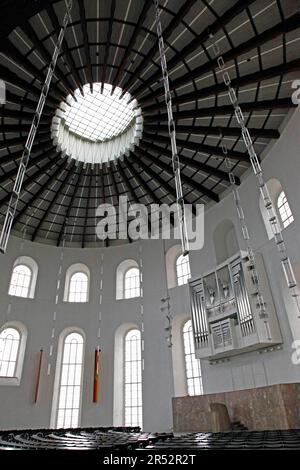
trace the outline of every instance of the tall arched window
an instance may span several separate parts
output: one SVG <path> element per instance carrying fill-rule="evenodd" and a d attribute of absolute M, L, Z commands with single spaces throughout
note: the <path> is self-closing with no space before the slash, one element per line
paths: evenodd
<path fill-rule="evenodd" d="M 294 220 L 294 218 L 289 205 L 286 195 L 284 191 L 281 191 L 278 197 L 277 202 L 277 206 L 282 224 L 284 228 L 288 227 Z"/>
<path fill-rule="evenodd" d="M 202 381 L 200 361 L 195 357 L 194 341 L 193 336 L 192 323 L 190 319 L 184 324 L 183 331 L 184 353 L 185 357 L 186 375 L 187 387 L 188 395 L 192 396 L 197 395 L 203 394 L 203 390 Z"/>
<path fill-rule="evenodd" d="M 19 264 L 14 267 L 11 278 L 9 289 L 9 295 L 27 298 L 29 297 L 30 287 L 31 285 L 32 273 L 31 269 L 27 266 L 23 264 Z"/>
<path fill-rule="evenodd" d="M 70 279 L 69 292 L 68 301 L 71 302 L 87 302 L 88 300 L 88 277 L 86 273 L 82 272 L 77 272 L 72 275 Z"/>
<path fill-rule="evenodd" d="M 0 377 L 13 377 L 15 376 L 19 350 L 21 336 L 18 330 L 11 327 L 3 329 L 0 335 Z"/>
<path fill-rule="evenodd" d="M 294 220 L 294 218 L 288 201 L 283 187 L 281 183 L 278 179 L 273 178 L 268 180 L 266 184 L 268 189 L 271 201 L 276 209 L 278 222 L 283 229 L 289 226 Z M 262 217 L 264 222 L 268 237 L 271 240 L 274 236 L 274 234 L 270 223 L 269 216 L 269 212 L 265 206 L 265 202 L 262 196 L 260 194 L 259 204 Z"/>
<path fill-rule="evenodd" d="M 138 297 L 140 296 L 140 273 L 139 268 L 135 267 L 132 267 L 126 271 L 124 278 L 124 298 L 126 299 Z"/>
<path fill-rule="evenodd" d="M 142 372 L 141 349 L 141 335 L 140 331 L 136 329 L 132 329 L 125 335 L 125 352 L 124 356 L 125 360 L 125 395 L 124 399 L 125 419 L 125 426 L 138 426 L 142 427 Z"/>
<path fill-rule="evenodd" d="M 63 345 L 62 358 L 57 409 L 56 424 L 57 428 L 79 427 L 81 395 L 83 366 L 83 355 L 84 339 L 82 335 L 77 332 L 72 332 L 66 336 Z"/>
<path fill-rule="evenodd" d="M 177 258 L 176 263 L 177 281 L 179 286 L 183 285 L 187 283 L 191 276 L 190 270 L 190 266 L 189 261 L 187 256 L 186 256 L 181 255 Z"/>

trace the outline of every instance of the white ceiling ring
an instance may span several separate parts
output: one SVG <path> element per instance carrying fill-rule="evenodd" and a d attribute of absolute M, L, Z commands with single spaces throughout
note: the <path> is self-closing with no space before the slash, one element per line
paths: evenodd
<path fill-rule="evenodd" d="M 81 162 L 93 164 L 101 164 L 116 160 L 129 154 L 139 142 L 142 136 L 143 128 L 143 121 L 142 110 L 128 92 L 122 98 L 122 89 L 117 87 L 113 90 L 111 85 L 107 84 L 95 83 L 91 93 L 90 84 L 85 84 L 82 95 L 79 89 L 75 91 L 75 100 L 70 94 L 66 101 L 61 103 L 52 120 L 51 131 L 51 136 L 58 151 L 62 153 L 62 157 L 66 156 Z"/>

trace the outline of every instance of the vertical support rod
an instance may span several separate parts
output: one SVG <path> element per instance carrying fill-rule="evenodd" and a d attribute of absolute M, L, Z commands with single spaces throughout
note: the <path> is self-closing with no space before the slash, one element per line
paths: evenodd
<path fill-rule="evenodd" d="M 175 180 L 176 194 L 177 198 L 178 214 L 182 245 L 182 251 L 184 256 L 188 255 L 189 251 L 188 235 L 186 226 L 185 207 L 181 181 L 180 166 L 180 162 L 177 150 L 175 122 L 173 116 L 171 91 L 170 91 L 168 71 L 163 37 L 162 32 L 162 27 L 160 19 L 160 15 L 161 13 L 158 0 L 154 0 L 157 32 L 159 47 L 159 51 L 161 63 L 163 83 L 164 83 L 165 95 L 165 100 L 167 108 L 169 133 L 171 141 L 172 157 L 172 164 Z"/>
<path fill-rule="evenodd" d="M 245 119 L 235 91 L 232 86 L 231 78 L 229 74 L 225 69 L 225 63 L 218 45 L 216 41 L 213 45 L 214 53 L 217 58 L 218 66 L 222 73 L 222 79 L 228 90 L 228 95 L 234 110 L 236 119 L 241 129 L 242 136 L 248 153 L 254 174 L 257 178 L 263 202 L 268 214 L 269 222 L 274 238 L 289 291 L 297 309 L 298 318 L 300 318 L 300 304 L 299 289 L 291 262 L 287 250 L 280 225 L 277 216 L 275 208 L 265 181 L 261 165 L 255 150 L 249 130 L 246 125 Z"/>
<path fill-rule="evenodd" d="M 47 74 L 36 109 L 24 149 L 21 158 L 15 182 L 8 206 L 0 237 L 0 252 L 5 253 L 6 251 L 19 199 L 22 189 L 23 182 L 26 172 L 32 148 L 44 107 L 49 91 L 50 86 L 54 73 L 58 57 L 62 47 L 62 43 L 65 35 L 66 29 L 70 20 L 70 14 L 73 4 L 72 0 L 66 0 L 66 13 L 64 17 L 62 25 L 55 47 L 52 59 L 49 65 Z"/>

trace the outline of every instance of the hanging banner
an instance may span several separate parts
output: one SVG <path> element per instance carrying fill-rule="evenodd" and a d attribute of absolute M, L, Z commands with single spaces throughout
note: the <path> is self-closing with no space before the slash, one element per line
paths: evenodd
<path fill-rule="evenodd" d="M 94 373 L 94 379 L 93 398 L 93 402 L 96 403 L 98 402 L 99 393 L 100 383 L 100 353 L 101 351 L 98 347 L 95 351 Z"/>
<path fill-rule="evenodd" d="M 38 368 L 36 384 L 35 390 L 34 403 L 37 403 L 39 389 L 40 379 L 41 369 L 43 353 L 43 349 L 41 349 L 40 352 Z"/>

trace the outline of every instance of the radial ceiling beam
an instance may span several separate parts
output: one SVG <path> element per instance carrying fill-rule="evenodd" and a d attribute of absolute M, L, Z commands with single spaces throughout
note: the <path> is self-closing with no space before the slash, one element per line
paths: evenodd
<path fill-rule="evenodd" d="M 130 182 L 125 173 L 119 161 L 117 165 L 115 165 L 115 167 L 118 172 L 121 179 L 124 183 L 127 190 L 135 204 L 140 204 L 140 202 L 132 186 L 131 186 Z M 148 234 L 149 232 L 149 227 L 151 227 L 151 218 L 148 212 L 147 223 L 149 224 L 147 225 L 148 229 Z M 112 171 L 112 177 L 117 189 L 115 178 Z"/>
<path fill-rule="evenodd" d="M 27 170 L 28 171 L 34 167 L 38 162 L 43 160 L 48 157 L 54 155 L 55 151 L 54 147 L 52 147 L 46 151 L 32 157 L 29 162 Z M 17 166 L 4 174 L 0 176 L 0 182 L 1 184 L 10 179 L 14 177 L 17 173 L 19 169 Z M 20 152 L 14 152 L 16 153 L 9 155 L 11 159 L 14 155 L 16 159 L 22 156 Z M 0 162 L 1 164 L 3 163 L 2 158 Z M 16 163 L 15 158 L 13 161 Z"/>
<path fill-rule="evenodd" d="M 101 169 L 100 175 L 101 183 L 100 190 L 102 203 L 105 204 L 106 202 L 105 189 L 104 172 L 104 164 Z"/>
<path fill-rule="evenodd" d="M 102 66 L 101 91 L 103 94 L 104 84 L 106 80 L 106 72 L 109 53 L 110 47 L 111 38 L 112 34 L 112 30 L 115 12 L 116 4 L 116 0 L 111 0 L 110 16 L 107 35 L 106 39 L 106 43 L 104 55 L 104 61 Z"/>
<path fill-rule="evenodd" d="M 12 5 L 11 0 L 1 1 L 1 15 L 5 20 L 1 26 L 0 37 L 1 41 L 5 36 L 8 36 L 11 31 L 17 27 L 22 25 L 28 21 L 28 19 L 32 17 L 41 11 L 45 6 L 45 0 L 36 0 L 33 2 L 29 2 L 25 0 L 21 1 L 14 1 Z M 47 3 L 56 3 L 60 0 L 47 0 Z"/>
<path fill-rule="evenodd" d="M 117 201 L 117 204 L 118 206 L 120 194 L 118 189 L 114 174 L 114 172 L 111 167 L 111 163 L 110 165 L 107 165 L 108 172 L 110 179 L 111 180 L 115 195 L 115 197 Z M 112 198 L 112 204 L 113 202 L 113 196 Z"/>
<path fill-rule="evenodd" d="M 300 12 L 298 12 L 284 21 L 279 23 L 265 31 L 244 42 L 235 48 L 230 48 L 230 50 L 221 54 L 225 63 L 235 59 L 240 56 L 252 50 L 261 46 L 267 42 L 272 40 L 282 34 L 286 34 L 298 28 L 300 23 Z M 196 78 L 201 76 L 213 70 L 218 68 L 217 59 L 213 58 L 212 60 L 196 68 L 170 83 L 171 88 L 174 90 Z M 135 96 L 139 96 L 141 92 L 155 82 L 160 78 L 158 71 L 135 90 Z M 176 54 L 168 63 L 169 72 L 180 62 L 184 59 L 185 55 L 183 57 L 184 49 L 180 53 Z M 158 92 L 158 96 L 164 93 L 162 88 Z"/>
<path fill-rule="evenodd" d="M 200 153 L 203 153 L 209 155 L 213 155 L 224 158 L 223 150 L 219 147 L 206 145 L 199 143 L 195 142 L 176 139 L 177 146 Z M 154 144 L 153 141 L 158 142 L 165 144 L 170 144 L 170 138 L 166 136 L 158 135 L 155 136 L 144 133 L 143 138 L 144 141 L 150 142 L 150 148 L 157 152 L 161 151 L 161 147 Z M 233 160 L 242 161 L 250 163 L 248 153 L 246 152 L 240 152 L 232 150 L 228 150 L 228 157 Z"/>
<path fill-rule="evenodd" d="M 28 57 L 20 52 L 9 39 L 6 39 L 2 45 L 2 50 L 5 56 L 9 58 L 14 62 L 20 66 L 26 71 L 30 73 L 32 77 L 38 79 L 41 85 L 43 85 L 45 81 L 45 77 L 44 73 L 40 71 L 37 67 L 33 65 Z M 64 99 L 64 95 L 61 89 L 52 81 L 51 86 L 49 93 L 53 93 L 56 97 L 60 101 Z"/>
<path fill-rule="evenodd" d="M 160 205 L 161 203 L 160 199 L 157 196 L 147 183 L 145 182 L 141 176 L 129 161 L 127 158 L 126 163 L 127 161 L 127 168 L 135 179 L 140 187 L 143 189 L 144 193 L 148 195 L 152 200 L 155 203 Z M 121 162 L 119 162 L 120 167 L 121 166 Z"/>
<path fill-rule="evenodd" d="M 152 199 L 153 202 L 160 206 L 161 205 L 161 201 L 155 193 L 150 187 L 143 179 L 130 162 L 128 158 L 126 160 L 126 165 L 127 169 L 129 169 L 131 174 L 142 188 L 143 188 L 145 194 Z M 126 185 L 130 185 L 129 179 L 127 177 L 124 169 L 122 173 L 123 178 L 126 183 Z M 171 215 L 170 222 L 172 226 L 173 228 L 174 226 L 174 217 L 172 213 Z M 149 223 L 148 225 L 148 229 L 150 228 L 151 230 L 151 221 L 149 226 Z M 119 162 L 119 168 L 123 168 L 121 166 L 121 162 Z"/>
<path fill-rule="evenodd" d="M 14 62 L 21 66 L 25 71 L 29 72 L 32 77 L 40 81 L 41 85 L 45 81 L 45 77 L 43 75 L 28 59 L 25 54 L 22 54 L 10 40 L 6 38 L 1 44 L 1 50 L 3 54 Z"/>
<path fill-rule="evenodd" d="M 24 97 L 13 93 L 9 90 L 6 90 L 6 103 L 11 103 L 28 108 L 36 112 L 37 102 Z M 44 112 L 45 114 L 49 114 L 53 113 L 53 108 L 49 107 L 48 107 L 46 103 L 44 107 Z"/>
<path fill-rule="evenodd" d="M 141 159 L 136 156 L 134 152 L 131 152 L 131 158 L 133 158 L 134 162 L 142 168 L 144 172 L 148 174 L 156 183 L 159 189 L 160 187 L 164 189 L 167 195 L 171 195 L 174 199 L 174 203 L 176 203 L 177 197 L 176 191 L 174 187 L 173 187 L 167 182 L 159 175 L 148 165 L 144 163 Z M 196 208 L 194 204 L 192 204 L 192 212 L 195 216 L 196 212 Z M 185 198 L 184 200 L 185 204 L 190 204 Z"/>
<path fill-rule="evenodd" d="M 21 132 L 28 133 L 30 129 L 30 124 L 26 125 L 27 124 L 3 124 L 2 126 L 1 124 L 0 132 L 3 133 L 9 133 L 7 134 L 15 133 L 19 133 Z M 49 134 L 49 125 L 47 124 L 40 124 L 39 127 L 39 131 L 38 129 L 39 134 Z"/>
<path fill-rule="evenodd" d="M 135 204 L 140 204 L 140 202 L 123 169 L 120 164 L 116 165 L 115 166 L 115 167 L 124 183 L 126 187 L 127 191 L 131 196 Z M 149 236 L 151 236 L 151 232 L 149 231 L 149 227 L 151 230 L 151 218 L 149 213 L 147 211 L 147 220 L 144 216 L 144 213 L 142 214 L 146 224 L 147 224 L 147 231 Z M 112 177 L 114 184 L 115 190 L 118 191 L 118 190 L 115 179 L 114 173 L 112 171 Z M 130 237 L 128 232 L 128 237 L 131 243 L 133 241 Z M 120 196 L 120 192 L 116 193 Z"/>
<path fill-rule="evenodd" d="M 8 109 L 5 107 L 1 108 L 0 109 L 0 117 L 14 119 L 19 121 L 19 120 L 32 122 L 34 115 L 34 113 L 33 113 L 22 111 Z M 51 116 L 43 115 L 42 116 L 40 122 L 43 124 L 48 124 L 48 128 L 50 124 L 52 119 Z"/>
<path fill-rule="evenodd" d="M 144 0 L 144 4 L 136 25 L 132 35 L 126 48 L 120 64 L 117 70 L 117 72 L 113 81 L 113 86 L 112 90 L 114 91 L 115 87 L 119 84 L 122 79 L 126 65 L 128 64 L 129 58 L 132 52 L 137 39 L 141 31 L 142 26 L 146 18 L 150 8 L 152 4 L 152 0 Z"/>
<path fill-rule="evenodd" d="M 6 149 L 8 148 L 12 148 L 16 146 L 25 144 L 27 137 L 23 136 L 14 138 L 10 139 L 7 139 L 0 141 L 0 150 Z M 36 136 L 35 142 L 51 142 L 49 139 L 49 135 L 45 133 L 46 134 L 40 134 Z M 8 157 L 11 159 L 11 156 L 8 154 L 3 157 L 0 157 L 0 164 L 3 164 L 3 158 Z"/>
<path fill-rule="evenodd" d="M 112 182 L 113 187 L 115 192 L 117 201 L 117 206 L 119 203 L 120 194 L 119 192 L 115 178 L 114 172 L 111 167 L 111 165 L 109 165 L 107 166 L 109 175 Z M 133 243 L 131 242 L 133 241 L 129 234 L 128 229 L 128 222 L 127 225 L 127 237 L 129 241 L 129 243 Z M 125 177 L 126 179 L 126 174 Z M 119 216 L 120 218 L 120 213 Z M 113 203 L 113 200 L 112 201 Z"/>
<path fill-rule="evenodd" d="M 81 181 L 83 177 L 83 169 L 81 165 L 79 172 L 77 174 L 77 179 L 76 183 L 74 183 L 72 191 L 70 200 L 61 229 L 58 237 L 56 245 L 59 246 L 63 237 L 65 230 L 66 224 L 67 226 L 69 216 L 72 208 L 73 208 L 73 205 L 78 189 L 80 186 Z"/>
<path fill-rule="evenodd" d="M 213 176 L 218 179 L 224 180 L 230 182 L 228 173 L 198 161 L 194 160 L 191 158 L 180 155 L 180 163 L 190 168 L 193 168 L 204 173 L 210 175 L 208 176 Z M 154 163 L 159 166 L 160 159 L 149 154 L 145 149 L 139 147 L 135 149 L 135 153 L 147 159 L 149 162 Z M 166 149 L 161 149 L 161 153 L 172 161 L 172 152 Z M 236 178 L 236 184 L 240 186 L 240 182 L 239 178 Z"/>
<path fill-rule="evenodd" d="M 22 30 L 30 40 L 40 54 L 44 60 L 46 64 L 50 63 L 52 58 L 50 54 L 46 48 L 43 43 L 37 35 L 35 31 L 32 27 L 28 21 L 26 24 L 22 25 Z M 73 95 L 73 87 L 66 76 L 62 71 L 57 62 L 55 70 L 55 74 L 59 79 L 62 84 L 64 84 L 65 88 Z"/>
<path fill-rule="evenodd" d="M 75 161 L 73 160 L 70 165 L 65 166 L 65 170 L 66 174 L 62 181 L 59 183 L 57 187 L 54 192 L 54 196 L 48 205 L 46 210 L 44 212 L 43 216 L 40 218 L 38 223 L 32 234 L 32 241 L 34 241 L 35 240 L 42 225 L 50 213 L 52 208 L 56 202 L 63 192 L 64 188 L 68 183 L 68 182 L 71 178 L 75 170 Z M 49 184 L 47 187 L 49 188 Z"/>
<path fill-rule="evenodd" d="M 100 190 L 101 194 L 101 199 L 103 204 L 107 203 L 106 202 L 105 189 L 104 172 L 104 165 L 102 165 L 101 170 L 100 176 L 101 182 Z M 108 238 L 105 238 L 105 240 L 103 240 L 103 243 L 105 247 L 108 247 L 109 243 L 108 242 Z"/>
<path fill-rule="evenodd" d="M 44 152 L 49 149 L 49 144 L 53 150 L 56 148 L 53 144 L 52 138 L 47 140 L 40 143 L 37 141 L 36 140 L 32 147 L 32 158 L 35 158 L 34 154 L 35 152 L 43 150 Z M 16 152 L 10 154 L 10 157 L 15 160 L 16 160 L 22 156 L 22 151 L 20 150 Z M 30 159 L 29 162 L 31 159 L 30 157 Z"/>
<path fill-rule="evenodd" d="M 83 231 L 82 238 L 81 247 L 83 248 L 85 247 L 86 233 L 88 217 L 89 205 L 91 198 L 90 199 L 91 193 L 92 174 L 92 173 L 90 169 L 88 188 L 88 192 L 86 205 L 84 219 Z"/>
<path fill-rule="evenodd" d="M 12 163 L 16 163 L 19 158 L 21 158 L 22 151 L 18 150 L 18 151 L 7 153 L 2 157 L 0 157 L 0 165 L 3 165 L 11 162 Z M 44 152 L 50 148 L 54 150 L 53 143 L 51 140 L 49 142 L 48 137 L 46 133 L 45 136 L 48 140 L 43 140 L 37 139 L 36 142 L 36 150 L 40 151 L 43 147 L 44 151 Z M 23 144 L 17 142 L 17 139 L 15 139 L 15 144 L 10 143 L 9 145 L 5 145 L 6 142 L 4 141 L 0 144 L 0 148 L 1 150 L 7 148 L 12 148 L 16 145 L 21 145 Z M 13 138 L 11 142 L 14 142 Z"/>
<path fill-rule="evenodd" d="M 168 41 L 167 40 L 178 26 L 183 19 L 188 13 L 197 0 L 187 0 L 182 6 L 165 29 L 163 32 L 164 41 Z M 155 43 L 135 70 L 131 76 L 122 88 L 123 88 L 123 92 L 127 91 L 135 80 L 140 77 L 143 71 L 153 58 L 158 52 L 158 45 L 156 41 Z"/>
<path fill-rule="evenodd" d="M 1 79 L 13 86 L 17 86 L 23 90 L 27 93 L 29 92 L 35 96 L 39 98 L 41 94 L 40 90 L 31 84 L 21 78 L 13 72 L 4 66 L 0 64 L 0 75 Z M 48 95 L 47 103 L 48 107 L 55 109 L 59 105 L 59 101 L 54 99 Z M 20 98 L 19 104 L 21 104 L 21 96 Z"/>
<path fill-rule="evenodd" d="M 73 58 L 66 40 L 66 35 L 63 40 L 62 47 L 63 53 L 64 51 L 65 58 L 68 63 L 73 75 L 75 81 L 76 81 L 78 87 L 82 92 L 83 83 Z M 52 4 L 47 4 L 46 9 L 49 17 L 51 21 L 53 27 L 57 35 L 59 32 L 61 27 Z"/>
<path fill-rule="evenodd" d="M 176 128 L 176 134 L 182 134 L 203 135 L 201 136 L 209 135 L 213 136 L 240 137 L 241 135 L 241 131 L 240 127 L 217 127 L 209 126 L 177 125 Z M 251 128 L 250 127 L 249 131 L 252 136 L 256 138 L 275 139 L 280 139 L 280 132 L 275 129 Z M 169 134 L 169 129 L 168 125 L 155 125 L 147 124 L 147 122 L 144 122 L 144 128 L 147 133 L 158 133 Z M 155 136 L 153 138 L 155 141 Z"/>
<path fill-rule="evenodd" d="M 202 195 L 204 195 L 213 200 L 216 202 L 219 202 L 219 196 L 213 191 L 212 191 L 201 184 L 196 182 L 189 177 L 182 173 L 181 174 L 181 178 L 182 182 L 185 186 L 187 185 Z M 158 160 L 153 159 L 153 163 L 154 163 L 160 168 L 165 171 L 172 176 L 173 176 L 173 170 L 172 165 L 167 164 L 162 161 L 157 159 Z M 137 149 L 137 153 L 139 151 L 138 147 Z"/>
<path fill-rule="evenodd" d="M 93 93 L 93 81 L 94 83 L 93 74 L 91 60 L 91 56 L 90 52 L 89 41 L 87 25 L 86 17 L 86 13 L 84 4 L 84 0 L 78 0 L 79 11 L 81 24 L 82 33 L 83 37 L 85 54 L 86 58 L 87 66 L 88 79 L 89 79 L 91 93 Z"/>
<path fill-rule="evenodd" d="M 38 178 L 48 170 L 51 166 L 56 165 L 57 165 L 57 160 L 61 159 L 59 158 L 61 157 L 57 156 L 56 157 L 43 164 L 42 163 L 40 167 L 36 167 L 36 171 L 31 175 L 27 177 L 23 184 L 23 186 L 22 191 L 23 191 Z M 0 207 L 4 206 L 10 200 L 11 194 L 11 190 L 5 197 L 0 200 Z"/>
<path fill-rule="evenodd" d="M 265 80 L 268 80 L 275 77 L 293 72 L 298 72 L 300 69 L 300 58 L 287 63 L 282 64 L 234 79 L 232 79 L 231 84 L 233 88 L 240 88 L 253 83 L 259 83 Z M 200 89 L 190 93 L 182 95 L 178 95 L 171 100 L 173 105 L 185 104 L 190 102 L 194 102 L 202 98 L 206 98 L 223 92 L 228 92 L 228 87 L 224 82 L 210 87 Z M 159 102 L 147 107 L 143 107 L 143 112 L 155 112 L 160 109 L 164 109 L 166 105 L 164 102 Z M 176 84 L 175 86 L 176 90 L 178 88 Z"/>
<path fill-rule="evenodd" d="M 116 169 L 117 169 L 121 179 L 122 179 L 126 187 L 127 191 L 131 196 L 131 197 L 136 204 L 140 204 L 140 202 L 133 188 L 130 183 L 130 182 L 125 173 L 120 163 L 120 161 L 119 160 L 117 166 L 116 164 Z"/>
<path fill-rule="evenodd" d="M 54 164 L 53 167 L 55 171 L 51 174 L 45 183 L 39 188 L 37 192 L 33 194 L 29 200 L 20 211 L 17 212 L 17 214 L 14 219 L 13 226 L 17 223 L 26 212 L 33 204 L 36 200 L 37 202 L 40 197 L 47 189 L 52 183 L 55 180 L 65 171 L 65 166 L 63 162 L 62 162 L 58 164 Z"/>
<path fill-rule="evenodd" d="M 33 156 L 36 151 L 38 151 L 43 150 L 50 145 L 51 145 L 54 150 L 55 147 L 48 131 L 47 133 L 45 133 L 37 134 L 37 138 L 32 146 L 32 152 Z M 10 153 L 10 155 L 5 155 L 2 157 L 0 157 L 1 162 L 3 157 L 4 159 L 6 156 L 10 156 L 11 158 L 16 159 L 20 158 L 22 154 L 22 150 L 18 150 L 18 151 L 14 153 Z M 20 145 L 22 143 L 17 140 L 20 138 L 15 138 L 5 141 L 3 141 L 3 147 L 6 147 L 5 142 L 11 143 L 17 143 Z M 23 136 L 19 139 L 23 139 L 23 143 L 26 140 L 27 136 Z"/>
<path fill-rule="evenodd" d="M 227 116 L 231 116 L 234 112 L 232 105 L 226 105 L 222 106 L 213 106 L 206 108 L 187 110 L 182 110 L 182 111 L 173 113 L 175 120 L 192 119 L 203 117 L 218 116 L 222 117 Z M 290 98 L 284 98 L 282 99 L 266 100 L 262 101 L 242 103 L 239 104 L 243 112 L 247 113 L 249 112 L 280 109 L 286 109 L 295 108 L 296 106 Z M 154 122 L 159 123 L 168 121 L 168 117 L 167 113 L 157 114 L 146 114 L 145 112 L 144 117 L 147 122 Z"/>

